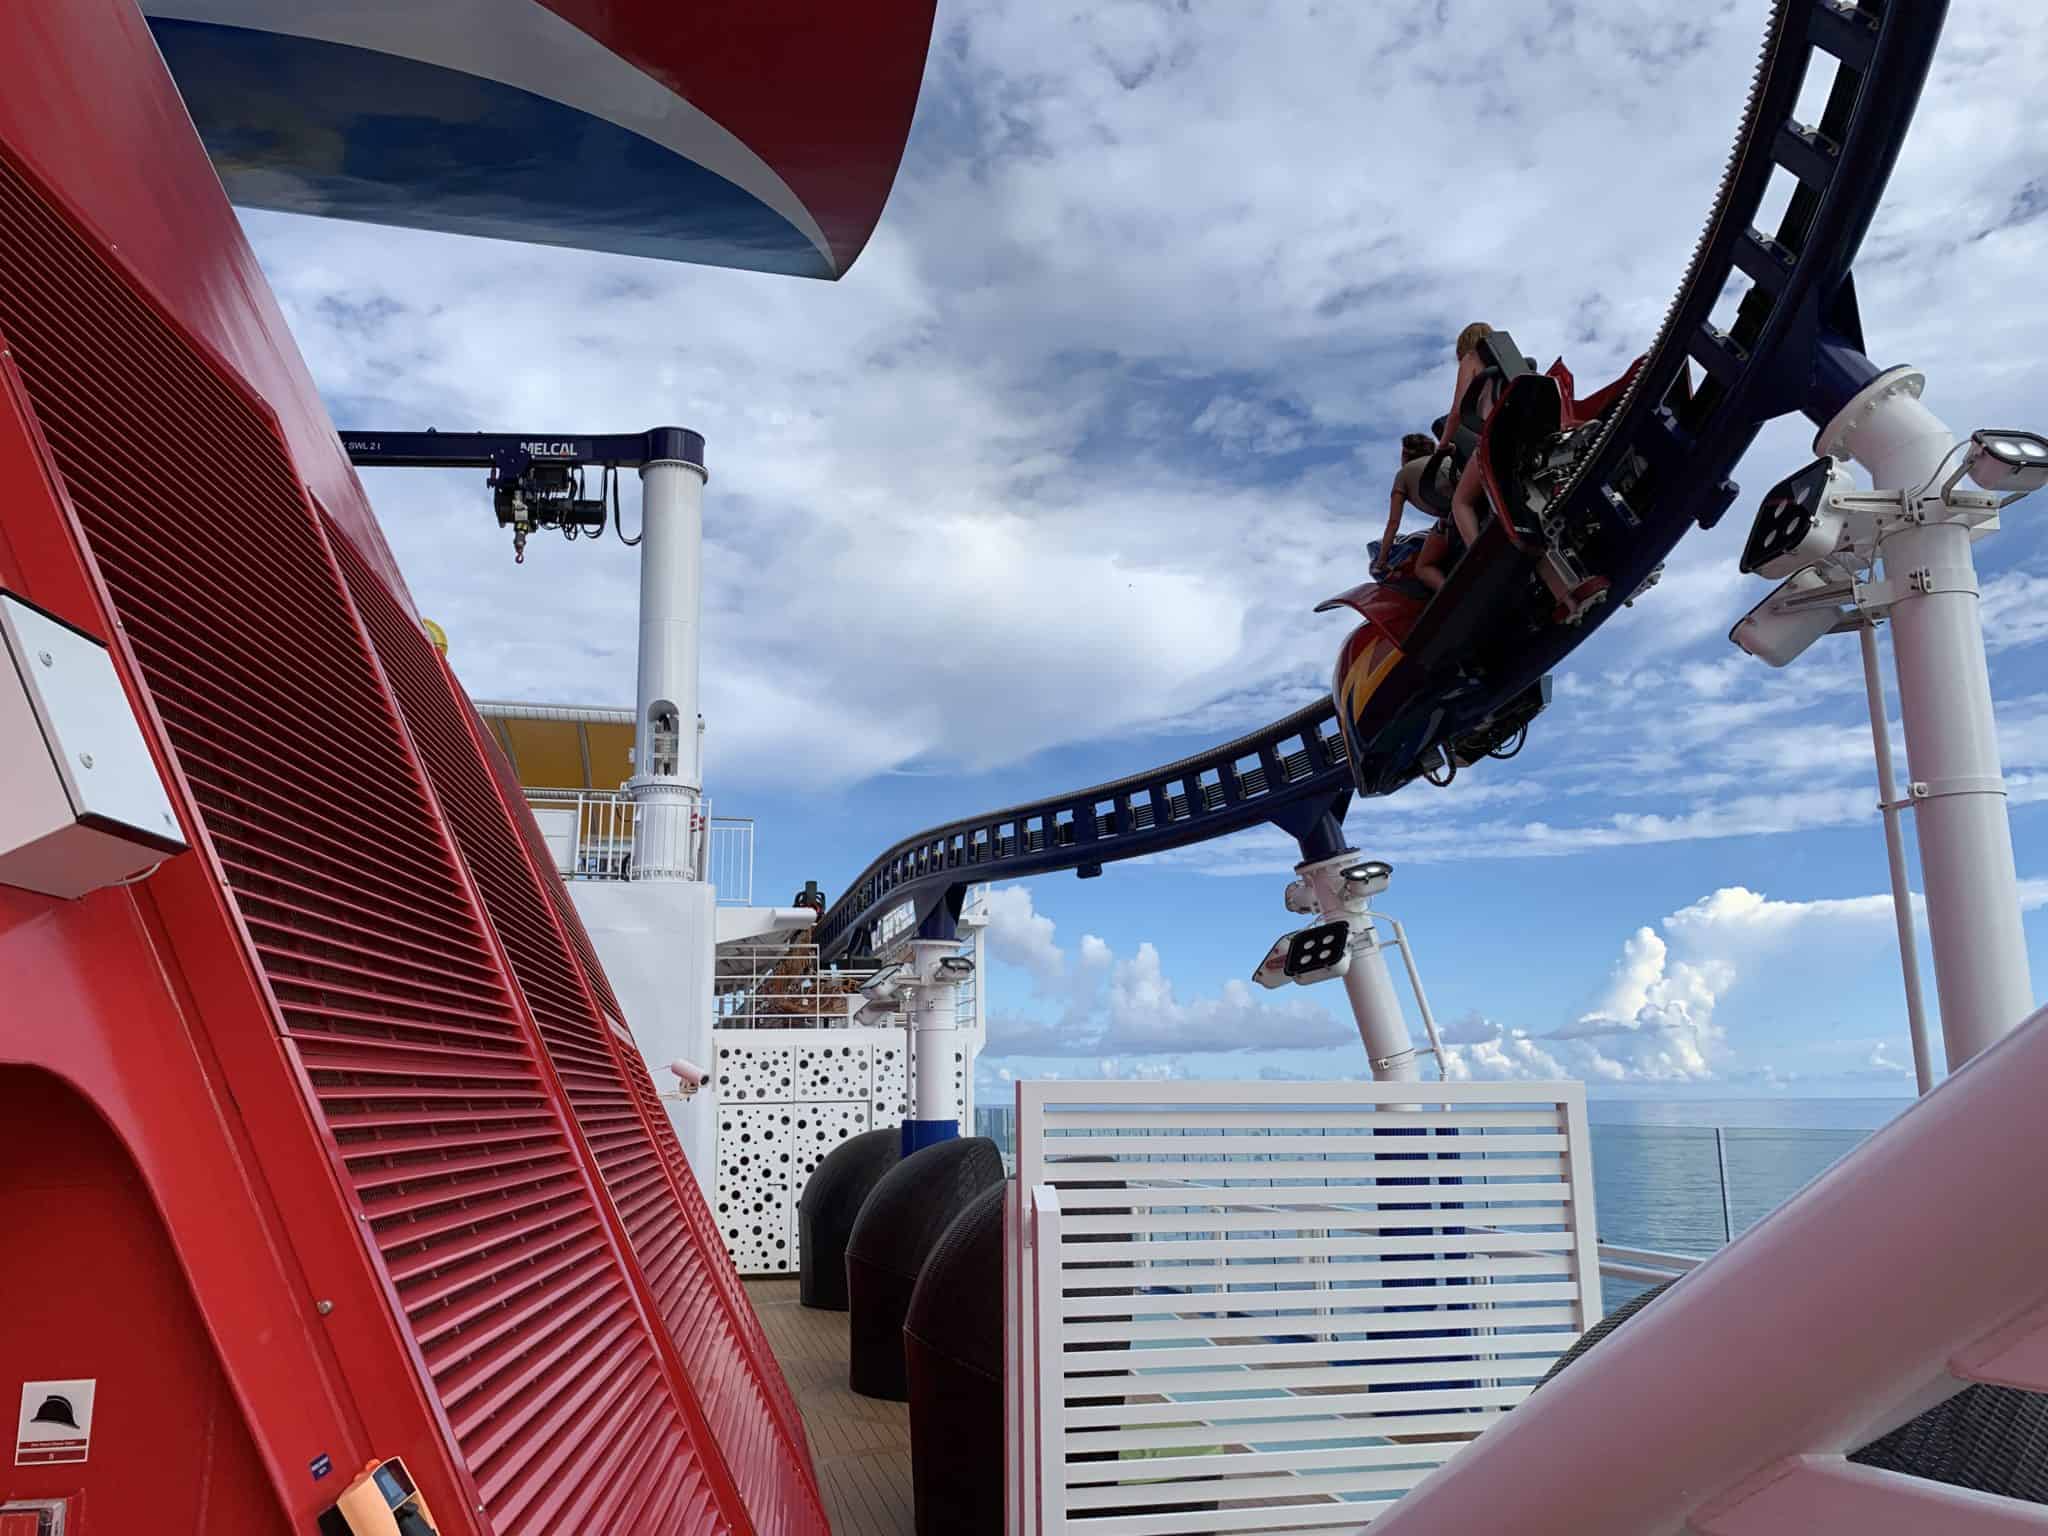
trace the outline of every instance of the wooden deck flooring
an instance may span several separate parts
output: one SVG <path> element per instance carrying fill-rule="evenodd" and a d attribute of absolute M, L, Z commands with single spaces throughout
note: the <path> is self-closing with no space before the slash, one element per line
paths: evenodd
<path fill-rule="evenodd" d="M 847 1388 L 848 1313 L 811 1310 L 799 1304 L 799 1280 L 779 1277 L 744 1283 L 802 1412 L 823 1497 L 835 1536 L 912 1536 L 914 1524 L 907 1406 L 863 1397 Z"/>

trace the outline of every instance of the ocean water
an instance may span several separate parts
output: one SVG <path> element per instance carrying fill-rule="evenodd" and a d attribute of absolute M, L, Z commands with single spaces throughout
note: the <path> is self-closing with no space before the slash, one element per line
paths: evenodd
<path fill-rule="evenodd" d="M 1682 1254 L 1708 1255 L 1778 1207 L 1911 1103 L 1907 1100 L 1701 1100 L 1591 1100 L 1589 1106 L 1597 1227 L 1603 1241 Z M 1642 1287 L 1611 1278 L 1603 1284 L 1610 1309 Z"/>

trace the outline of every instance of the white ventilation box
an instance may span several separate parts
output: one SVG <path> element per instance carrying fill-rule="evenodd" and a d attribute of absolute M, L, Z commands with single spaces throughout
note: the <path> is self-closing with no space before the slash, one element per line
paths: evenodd
<path fill-rule="evenodd" d="M 170 799 L 105 645 L 10 593 L 0 591 L 0 881 L 0 883 L 70 899 L 140 876 L 186 847 Z"/>

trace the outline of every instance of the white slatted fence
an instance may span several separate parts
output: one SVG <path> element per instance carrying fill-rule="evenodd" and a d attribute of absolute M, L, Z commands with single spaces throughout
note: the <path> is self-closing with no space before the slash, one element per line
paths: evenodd
<path fill-rule="evenodd" d="M 1109 1536 L 1339 1528 L 1364 1524 L 1524 1397 L 1560 1353 L 1599 1315 L 1600 1291 L 1583 1089 L 1580 1084 L 1145 1084 L 1036 1082 L 1018 1084 L 1017 1167 L 1010 1212 L 1012 1532 Z"/>

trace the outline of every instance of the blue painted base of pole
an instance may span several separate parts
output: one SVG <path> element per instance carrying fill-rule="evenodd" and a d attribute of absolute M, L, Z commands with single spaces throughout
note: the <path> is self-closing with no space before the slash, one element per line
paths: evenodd
<path fill-rule="evenodd" d="M 949 1118 L 940 1120 L 906 1120 L 901 1124 L 902 1153 L 905 1158 L 919 1149 L 960 1137 L 959 1120 Z"/>

